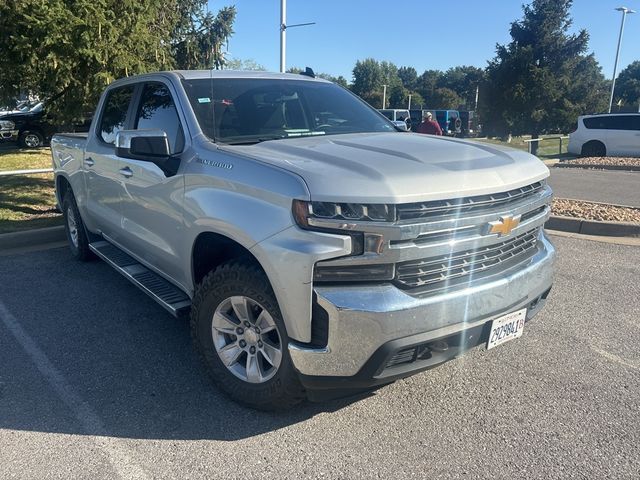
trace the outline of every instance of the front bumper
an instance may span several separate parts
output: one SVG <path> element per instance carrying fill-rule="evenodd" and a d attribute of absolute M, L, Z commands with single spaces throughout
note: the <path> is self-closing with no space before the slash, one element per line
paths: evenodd
<path fill-rule="evenodd" d="M 540 310 L 552 285 L 556 252 L 543 231 L 540 235 L 538 251 L 526 262 L 502 273 L 451 291 L 427 296 L 412 296 L 390 284 L 339 286 L 318 286 L 314 288 L 318 305 L 325 310 L 328 318 L 328 338 L 326 348 L 315 348 L 293 342 L 289 346 L 290 355 L 303 384 L 309 389 L 359 388 L 383 384 L 435 366 L 460 354 L 465 350 L 482 342 L 490 321 L 499 316 L 527 306 L 527 321 Z M 390 358 L 411 346 L 427 345 L 439 339 L 449 339 L 452 348 L 412 362 L 388 366 Z"/>
<path fill-rule="evenodd" d="M 0 141 L 16 141 L 18 140 L 19 132 L 18 130 L 0 130 Z"/>

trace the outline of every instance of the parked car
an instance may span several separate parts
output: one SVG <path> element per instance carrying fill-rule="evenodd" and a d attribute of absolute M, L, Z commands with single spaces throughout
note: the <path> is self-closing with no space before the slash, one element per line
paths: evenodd
<path fill-rule="evenodd" d="M 461 122 L 460 135 L 462 137 L 477 137 L 480 133 L 479 125 L 478 121 L 478 117 L 475 111 L 459 111 L 460 118 Z"/>
<path fill-rule="evenodd" d="M 405 122 L 408 130 L 411 130 L 412 122 L 409 110 L 403 109 L 380 109 L 379 111 L 386 117 L 393 122 L 401 121 Z"/>
<path fill-rule="evenodd" d="M 432 110 L 435 114 L 435 118 L 438 123 L 442 129 L 443 135 L 454 136 L 459 135 L 461 132 L 462 124 L 459 111 L 455 110 Z"/>
<path fill-rule="evenodd" d="M 568 151 L 573 154 L 585 156 L 640 156 L 640 113 L 630 113 L 628 114 L 606 114 L 586 115 L 578 117 L 576 130 L 570 133 Z"/>
<path fill-rule="evenodd" d="M 223 71 L 179 71 L 135 76 L 113 82 L 102 95 L 89 134 L 58 134 L 51 139 L 57 201 L 61 208 L 72 257 L 84 261 L 96 254 L 175 316 L 190 315 L 191 336 L 207 371 L 222 391 L 241 403 L 260 409 L 288 409 L 306 397 L 317 400 L 369 389 L 437 366 L 480 344 L 492 348 L 522 335 L 526 323 L 542 309 L 552 284 L 555 250 L 542 228 L 550 214 L 551 190 L 546 181 L 550 170 L 538 159 L 524 151 L 397 131 L 393 124 L 357 96 L 329 81 L 297 75 Z M 90 281 L 101 282 L 97 269 Z"/>
<path fill-rule="evenodd" d="M 86 121 L 64 126 L 59 126 L 51 122 L 47 116 L 43 103 L 39 102 L 32 104 L 23 102 L 16 110 L 5 113 L 0 113 L 0 141 L 17 142 L 20 147 L 27 148 L 33 148 L 40 147 L 49 142 L 53 134 L 61 130 L 80 132 L 87 132 L 91 121 L 91 113 Z"/>
<path fill-rule="evenodd" d="M 409 110 L 411 121 L 411 130 L 415 132 L 422 121 L 424 116 L 427 112 L 431 112 L 434 119 L 436 118 L 435 111 L 436 110 L 416 109 Z"/>

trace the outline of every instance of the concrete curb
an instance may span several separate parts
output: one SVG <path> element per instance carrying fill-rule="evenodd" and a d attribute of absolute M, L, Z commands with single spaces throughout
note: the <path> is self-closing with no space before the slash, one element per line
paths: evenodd
<path fill-rule="evenodd" d="M 545 224 L 546 229 L 562 231 L 587 235 L 593 235 L 617 237 L 627 237 L 640 238 L 640 225 L 636 224 L 621 222 L 603 222 L 563 216 L 555 216 L 553 214 Z"/>
<path fill-rule="evenodd" d="M 25 231 L 0 234 L 0 251 L 51 243 L 61 242 L 66 240 L 66 236 L 64 226 L 57 226 L 38 229 L 34 229 Z"/>
<path fill-rule="evenodd" d="M 592 170 L 594 169 L 603 170 L 628 171 L 640 171 L 640 166 L 609 165 L 599 164 L 574 164 L 562 162 L 559 162 L 552 165 L 553 167 L 560 168 L 576 168 Z"/>

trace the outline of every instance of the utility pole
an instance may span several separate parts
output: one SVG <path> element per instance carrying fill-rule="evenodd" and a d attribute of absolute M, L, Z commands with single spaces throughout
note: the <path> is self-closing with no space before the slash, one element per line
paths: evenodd
<path fill-rule="evenodd" d="M 284 73 L 286 69 L 286 32 L 287 28 L 298 27 L 303 26 L 314 25 L 315 22 L 306 23 L 290 25 L 286 25 L 286 0 L 280 0 L 280 8 L 281 6 L 280 15 L 280 72 Z"/>
<path fill-rule="evenodd" d="M 479 90 L 479 86 L 478 84 L 476 88 L 475 101 L 475 106 L 474 110 L 477 111 L 478 107 Z"/>
<path fill-rule="evenodd" d="M 383 86 L 383 96 L 382 109 L 385 109 L 386 107 L 386 92 L 387 86 L 385 83 Z"/>
<path fill-rule="evenodd" d="M 409 94 L 408 97 L 408 105 L 407 109 L 411 109 L 411 102 L 412 94 Z"/>
<path fill-rule="evenodd" d="M 629 14 L 635 13 L 635 11 L 627 8 L 628 7 L 619 7 L 614 10 L 622 11 L 622 17 L 621 24 L 618 41 L 614 66 L 610 99 L 608 113 L 611 113 L 614 94 L 618 61 L 623 33 L 626 15 Z"/>

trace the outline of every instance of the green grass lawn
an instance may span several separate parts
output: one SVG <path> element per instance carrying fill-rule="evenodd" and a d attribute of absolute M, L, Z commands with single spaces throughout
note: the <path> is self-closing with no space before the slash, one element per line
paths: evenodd
<path fill-rule="evenodd" d="M 36 228 L 40 228 L 62 224 L 62 216 L 56 209 L 53 176 L 52 174 L 39 174 L 35 175 L 0 176 L 0 234 Z M 0 171 L 31 169 L 51 168 L 50 148 L 40 149 L 22 149 L 0 150 Z"/>
<path fill-rule="evenodd" d="M 537 156 L 546 159 L 553 158 L 557 158 L 561 156 L 566 156 L 569 139 L 563 139 L 562 152 L 559 151 L 559 140 L 552 138 L 548 140 L 540 140 Z M 497 138 L 489 138 L 475 139 L 480 142 L 488 143 L 520 149 L 528 152 L 528 142 L 524 142 L 532 137 L 530 136 L 523 136 L 521 137 L 513 137 L 511 143 L 508 143 Z M 556 134 L 554 135 L 542 135 L 541 138 L 556 137 L 561 136 Z"/>
<path fill-rule="evenodd" d="M 51 153 L 50 148 L 41 148 L 37 149 L 0 149 L 0 171 L 52 168 Z"/>

